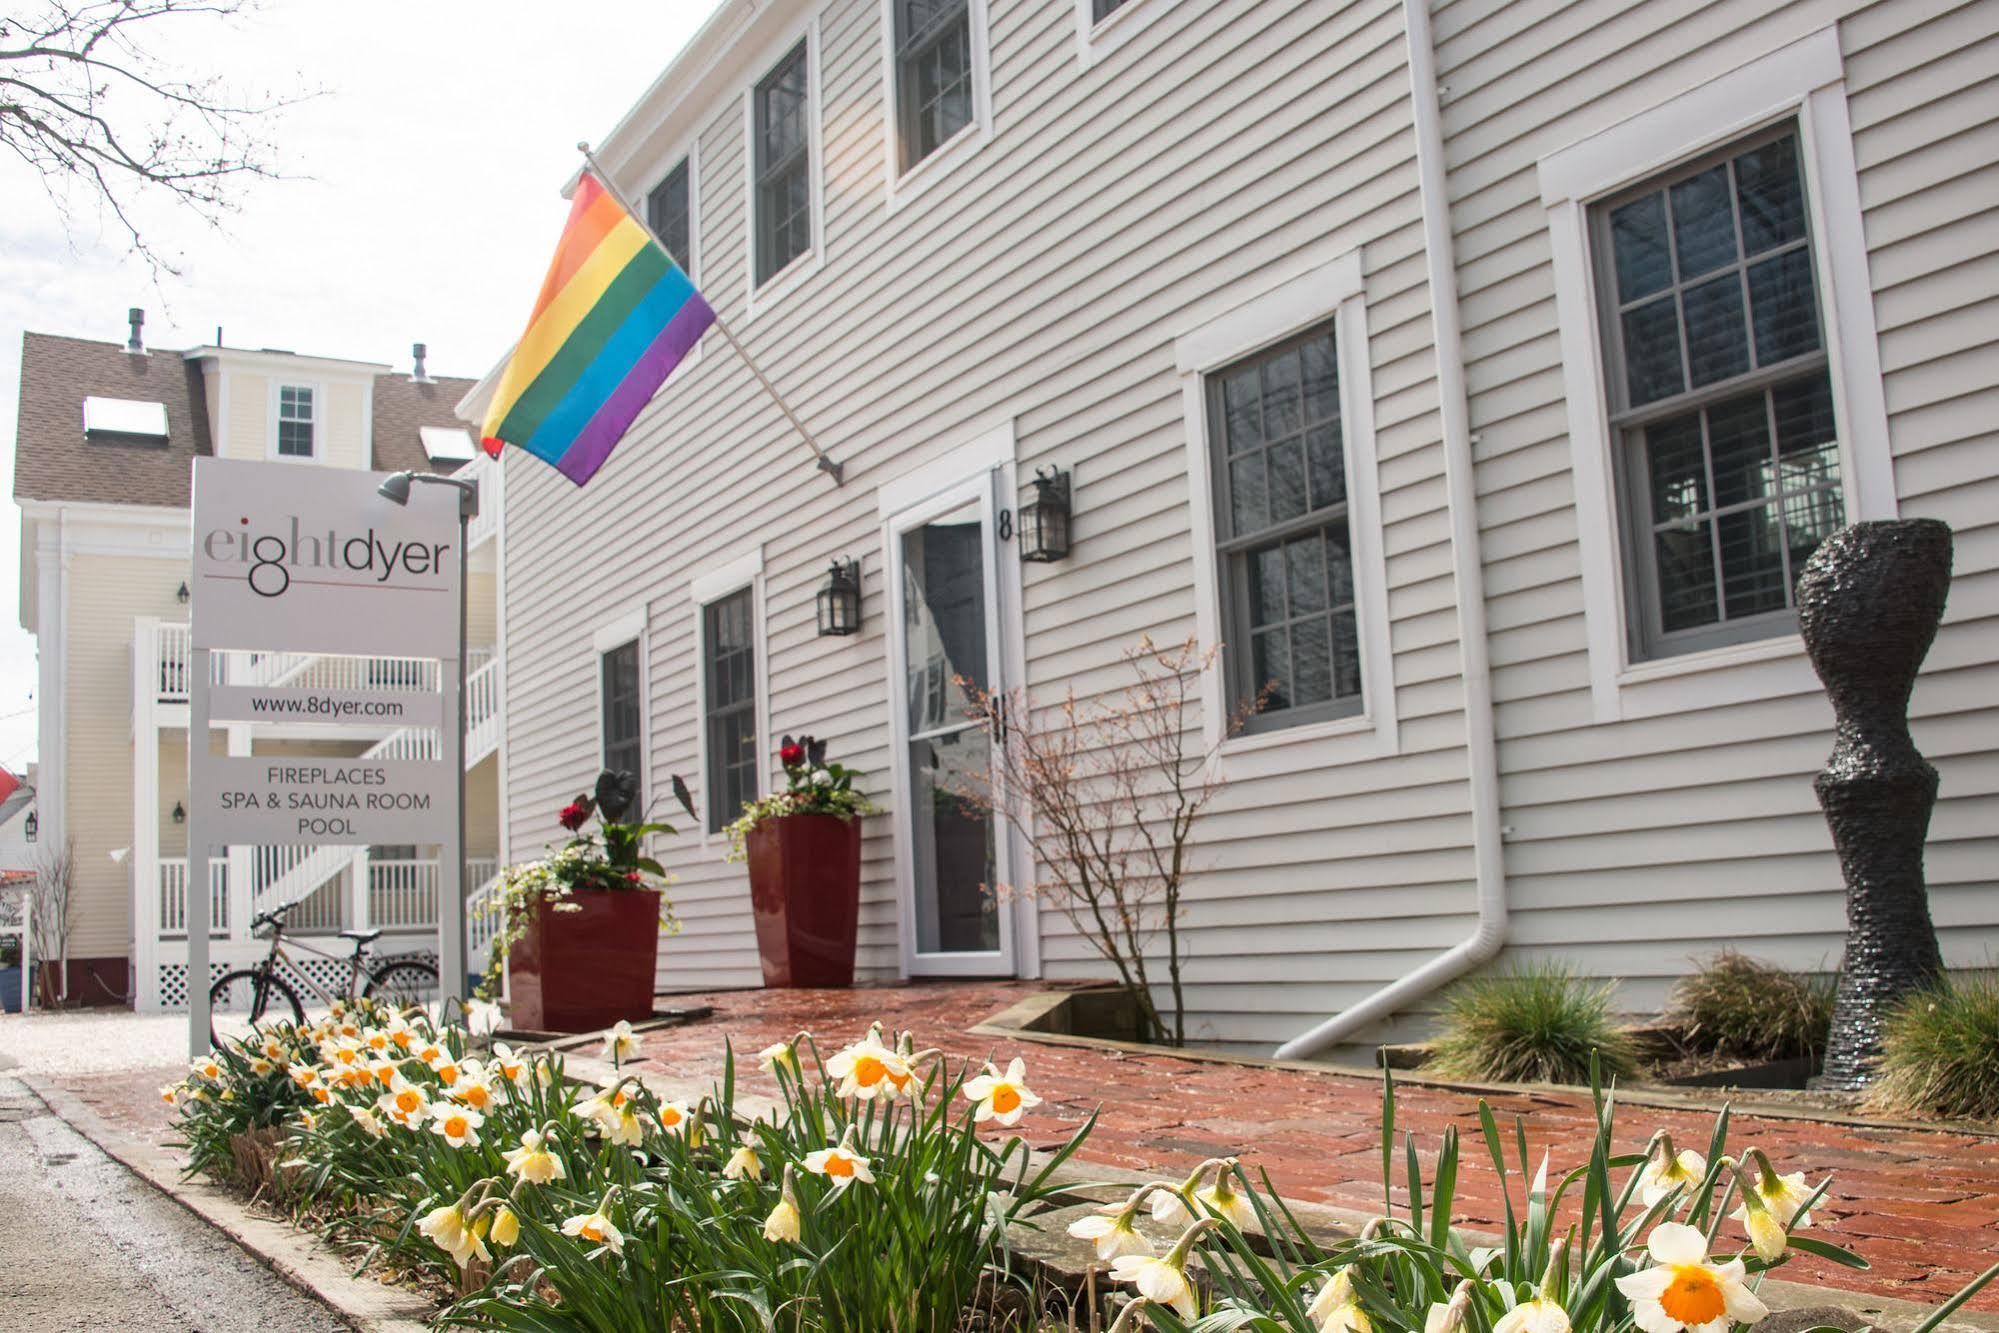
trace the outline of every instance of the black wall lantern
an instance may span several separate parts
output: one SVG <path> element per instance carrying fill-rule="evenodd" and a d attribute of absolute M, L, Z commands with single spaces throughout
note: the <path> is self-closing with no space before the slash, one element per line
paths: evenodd
<path fill-rule="evenodd" d="M 24 826 L 25 840 L 31 843 L 36 841 L 39 827 L 38 812 L 31 809 L 27 814 Z"/>
<path fill-rule="evenodd" d="M 190 600 L 190 591 L 187 584 L 184 580 L 179 586 L 176 595 L 177 602 L 185 606 Z"/>
<path fill-rule="evenodd" d="M 177 825 L 185 824 L 186 812 L 183 804 L 178 799 L 171 813 L 172 821 Z"/>
<path fill-rule="evenodd" d="M 1021 560 L 1036 562 L 1053 562 L 1066 558 L 1070 548 L 1070 482 L 1069 473 L 1051 467 L 1038 469 L 1030 484 L 1034 487 L 1032 497 L 1020 505 L 1016 527 L 1019 535 Z"/>
<path fill-rule="evenodd" d="M 859 632 L 861 621 L 861 588 L 858 562 L 852 559 L 835 559 L 831 563 L 827 579 L 817 593 L 817 632 L 820 637 L 853 635 Z"/>

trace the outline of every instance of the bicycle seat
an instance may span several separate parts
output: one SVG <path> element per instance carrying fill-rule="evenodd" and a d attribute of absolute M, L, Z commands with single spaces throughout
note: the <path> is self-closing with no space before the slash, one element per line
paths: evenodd
<path fill-rule="evenodd" d="M 376 940 L 383 932 L 381 928 L 365 930 L 341 930 L 338 937 L 355 941 L 359 944 L 367 944 Z"/>

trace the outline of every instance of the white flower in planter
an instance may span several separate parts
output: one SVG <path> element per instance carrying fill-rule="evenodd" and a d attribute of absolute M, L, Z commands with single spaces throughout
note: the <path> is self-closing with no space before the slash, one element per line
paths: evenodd
<path fill-rule="evenodd" d="M 1697 1228 L 1669 1221 L 1652 1229 L 1646 1246 L 1655 1266 L 1615 1280 L 1618 1288 L 1630 1302 L 1634 1321 L 1646 1333 L 1726 1333 L 1732 1324 L 1754 1324 L 1770 1312 L 1745 1283 L 1745 1264 L 1738 1258 L 1719 1265 L 1708 1262 L 1705 1236 Z M 1495 1326 L 1495 1333 L 1509 1333 L 1500 1326 Z"/>

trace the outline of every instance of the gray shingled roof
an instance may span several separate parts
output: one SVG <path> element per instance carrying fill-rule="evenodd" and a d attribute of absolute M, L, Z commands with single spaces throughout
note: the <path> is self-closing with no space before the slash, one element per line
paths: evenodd
<path fill-rule="evenodd" d="M 200 366 L 169 350 L 133 357 L 118 344 L 28 332 L 23 339 L 14 493 L 20 499 L 114 503 L 184 508 L 189 504 L 192 458 L 213 452 Z M 430 464 L 417 433 L 421 426 L 465 427 L 452 410 L 476 381 L 444 376 L 423 384 L 412 383 L 406 374 L 377 375 L 373 393 L 374 466 L 379 470 L 451 470 L 459 464 Z M 81 404 L 87 395 L 164 402 L 170 431 L 165 445 L 149 440 L 85 439 Z"/>

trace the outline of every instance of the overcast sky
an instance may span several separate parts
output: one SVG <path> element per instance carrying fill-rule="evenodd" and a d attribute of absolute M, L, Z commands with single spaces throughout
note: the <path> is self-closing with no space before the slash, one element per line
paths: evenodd
<path fill-rule="evenodd" d="M 482 376 L 522 326 L 567 211 L 557 191 L 577 163 L 574 143 L 603 136 L 715 8 L 715 0 L 272 0 L 232 26 L 185 18 L 169 50 L 189 74 L 212 70 L 247 92 L 317 90 L 321 95 L 283 112 L 271 127 L 284 180 L 253 183 L 223 235 L 188 214 L 146 210 L 146 231 L 178 256 L 181 276 L 155 279 L 90 209 L 67 230 L 30 175 L 10 160 L 0 172 L 0 463 L 11 487 L 22 330 L 123 341 L 127 307 L 145 307 L 149 345 L 177 349 L 212 341 L 219 324 L 227 343 L 407 365 L 412 342 L 426 341 L 433 373 Z M 10 609 L 0 628 L 0 765 L 18 772 L 35 756 L 35 641 L 19 627 L 19 510 L 0 505 L 0 587 Z M 31 11 L 39 0 L 0 0 L 0 9 Z"/>

